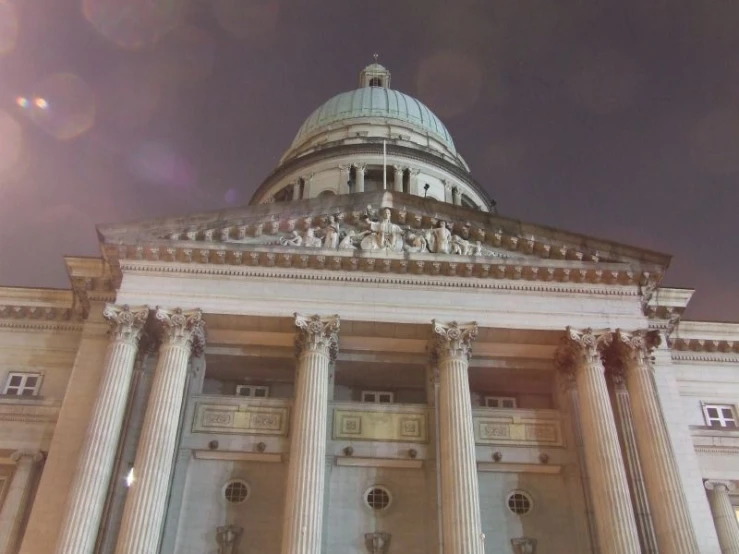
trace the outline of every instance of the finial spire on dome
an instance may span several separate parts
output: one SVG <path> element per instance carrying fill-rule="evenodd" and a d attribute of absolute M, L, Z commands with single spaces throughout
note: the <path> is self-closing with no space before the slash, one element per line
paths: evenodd
<path fill-rule="evenodd" d="M 375 62 L 364 68 L 360 74 L 360 88 L 371 87 L 389 88 L 390 82 L 390 71 L 378 63 L 379 54 L 375 53 L 373 56 Z"/>

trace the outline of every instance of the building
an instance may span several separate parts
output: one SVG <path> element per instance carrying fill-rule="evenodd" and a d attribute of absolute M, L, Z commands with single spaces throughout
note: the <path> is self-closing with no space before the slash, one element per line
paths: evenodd
<path fill-rule="evenodd" d="M 72 290 L 0 288 L 0 499 L 0 552 L 28 554 L 340 554 L 350 553 L 539 554 L 739 553 L 735 485 L 739 478 L 739 325 L 680 320 L 693 291 L 659 286 L 670 256 L 503 217 L 470 172 L 443 123 L 421 102 L 390 88 L 390 72 L 376 63 L 362 70 L 359 88 L 332 98 L 308 117 L 284 157 L 246 207 L 99 228 L 101 258 L 66 258 Z"/>

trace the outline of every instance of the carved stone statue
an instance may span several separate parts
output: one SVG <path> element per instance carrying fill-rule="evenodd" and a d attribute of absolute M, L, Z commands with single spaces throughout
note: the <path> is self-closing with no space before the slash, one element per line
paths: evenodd
<path fill-rule="evenodd" d="M 303 245 L 303 237 L 299 234 L 297 230 L 293 230 L 289 237 L 280 237 L 280 243 L 284 246 L 291 246 L 298 247 Z"/>
<path fill-rule="evenodd" d="M 426 240 L 424 236 L 409 232 L 407 236 L 407 243 L 404 248 L 406 252 L 414 253 L 419 252 L 428 252 L 427 244 Z"/>
<path fill-rule="evenodd" d="M 353 230 L 348 230 L 345 235 L 340 242 L 337 249 L 343 250 L 356 249 L 355 242 L 357 236 Z"/>
<path fill-rule="evenodd" d="M 336 217 L 330 214 L 327 219 L 327 226 L 323 229 L 324 235 L 324 242 L 323 246 L 326 248 L 336 249 L 339 244 L 339 223 Z"/>
<path fill-rule="evenodd" d="M 218 527 L 216 531 L 216 541 L 218 545 L 218 554 L 234 554 L 236 544 L 240 537 L 243 531 L 242 527 L 234 525 L 229 525 Z"/>
<path fill-rule="evenodd" d="M 440 253 L 449 254 L 452 250 L 452 237 L 451 233 L 447 227 L 446 222 L 440 221 L 435 229 L 427 230 L 425 234 L 428 250 L 433 253 Z"/>
<path fill-rule="evenodd" d="M 404 242 L 403 231 L 399 225 L 392 223 L 390 209 L 386 208 L 381 211 L 381 219 L 376 221 L 370 220 L 368 215 L 366 218 L 368 220 L 369 232 L 361 241 L 360 246 L 362 250 L 389 250 L 399 252 L 403 250 Z"/>
<path fill-rule="evenodd" d="M 309 227 L 305 232 L 304 241 L 304 246 L 312 248 L 322 248 L 322 238 L 315 236 L 315 230 L 313 227 Z"/>
<path fill-rule="evenodd" d="M 386 554 L 389 547 L 391 536 L 389 533 L 381 532 L 365 533 L 365 543 L 369 554 Z"/>
<path fill-rule="evenodd" d="M 517 538 L 511 539 L 512 548 L 514 554 L 535 554 L 537 542 L 536 539 L 523 537 L 524 538 Z"/>

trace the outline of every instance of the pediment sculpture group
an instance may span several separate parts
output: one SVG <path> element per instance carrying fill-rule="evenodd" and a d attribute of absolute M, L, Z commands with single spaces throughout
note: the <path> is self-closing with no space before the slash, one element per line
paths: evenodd
<path fill-rule="evenodd" d="M 289 236 L 280 238 L 280 242 L 283 246 L 348 250 L 379 251 L 465 255 L 463 256 L 495 255 L 484 249 L 480 241 L 471 241 L 451 232 L 444 221 L 440 221 L 435 228 L 414 230 L 407 226 L 402 226 L 392 222 L 390 209 L 384 208 L 376 216 L 369 206 L 356 229 L 341 230 L 339 218 L 329 214 L 324 227 L 311 226 L 302 233 L 294 229 Z"/>

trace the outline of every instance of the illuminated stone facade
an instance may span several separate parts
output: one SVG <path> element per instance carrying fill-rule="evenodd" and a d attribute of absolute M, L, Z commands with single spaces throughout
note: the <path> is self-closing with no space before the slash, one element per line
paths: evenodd
<path fill-rule="evenodd" d="M 308 119 L 274 173 L 259 187 L 249 207 L 99 228 L 102 255 L 99 259 L 67 258 L 71 291 L 0 288 L 0 554 L 317 554 L 364 553 L 444 554 L 738 553 L 739 535 L 734 509 L 739 478 L 739 325 L 680 320 L 693 291 L 660 286 L 670 256 L 501 217 L 469 171 L 442 123 L 417 101 L 389 89 L 390 72 L 375 64 L 362 71 L 360 89 L 327 104 Z"/>

